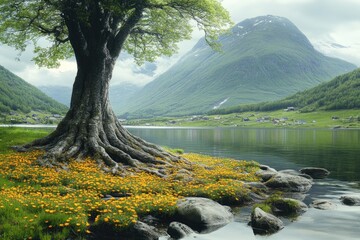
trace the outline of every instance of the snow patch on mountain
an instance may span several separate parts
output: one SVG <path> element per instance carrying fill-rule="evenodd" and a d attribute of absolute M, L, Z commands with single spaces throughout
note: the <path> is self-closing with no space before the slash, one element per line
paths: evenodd
<path fill-rule="evenodd" d="M 225 99 L 221 102 L 213 107 L 213 109 L 218 109 L 219 108 L 225 103 L 229 100 L 229 97 Z"/>

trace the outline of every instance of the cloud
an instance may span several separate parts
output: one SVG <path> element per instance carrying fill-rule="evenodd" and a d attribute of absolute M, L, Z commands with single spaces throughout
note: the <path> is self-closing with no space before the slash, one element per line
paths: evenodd
<path fill-rule="evenodd" d="M 3 45 L 1 46 L 0 47 L 0 65 L 1 65 L 15 72 L 20 72 L 24 70 L 28 65 L 31 58 L 30 56 L 30 58 L 25 54 L 20 55 L 20 53 L 16 50 L 10 47 Z"/>
<path fill-rule="evenodd" d="M 240 1 L 232 0 L 223 0 L 222 4 L 229 11 L 234 22 L 237 23 L 245 19 L 263 15 L 275 15 L 285 17 L 291 21 L 307 36 L 317 49 L 329 56 L 341 58 L 356 64 L 360 66 L 360 15 L 357 13 L 360 8 L 360 0 L 287 0 L 244 0 Z M 60 68 L 54 69 L 38 68 L 31 61 L 33 55 L 30 48 L 20 56 L 20 61 L 16 60 L 18 57 L 18 52 L 10 47 L 0 46 L 0 64 L 32 84 L 37 85 L 60 85 L 71 86 L 76 74 L 76 65 L 74 60 L 63 61 Z M 138 66 L 127 56 L 121 58 L 116 64 L 113 75 L 112 84 L 117 84 L 123 82 L 131 82 L 136 84 L 143 85 L 149 82 L 172 66 L 181 56 L 191 49 L 199 39 L 203 36 L 202 32 L 195 30 L 191 40 L 184 41 L 179 44 L 179 53 L 170 58 L 160 58 L 155 62 L 156 68 L 145 69 Z M 336 45 L 346 46 L 346 48 L 337 48 Z"/>

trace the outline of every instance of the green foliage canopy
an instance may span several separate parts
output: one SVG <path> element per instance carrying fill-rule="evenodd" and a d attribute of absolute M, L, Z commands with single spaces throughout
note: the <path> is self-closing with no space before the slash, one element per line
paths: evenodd
<path fill-rule="evenodd" d="M 192 28 L 195 23 L 199 29 L 204 31 L 207 42 L 213 47 L 217 47 L 217 37 L 229 28 L 231 23 L 228 12 L 223 8 L 218 0 L 0 0 L 0 42 L 12 46 L 21 51 L 25 50 L 27 45 L 31 44 L 35 46 L 35 56 L 33 60 L 40 66 L 53 67 L 59 66 L 59 61 L 73 56 L 87 51 L 96 44 L 103 42 L 112 57 L 117 58 L 122 49 L 134 56 L 136 62 L 140 64 L 146 61 L 152 61 L 157 57 L 163 55 L 169 56 L 177 51 L 177 43 L 191 37 Z"/>

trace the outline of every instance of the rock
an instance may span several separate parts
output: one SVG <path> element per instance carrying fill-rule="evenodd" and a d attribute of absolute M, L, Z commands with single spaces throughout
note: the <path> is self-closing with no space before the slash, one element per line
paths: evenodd
<path fill-rule="evenodd" d="M 317 199 L 313 201 L 310 205 L 311 207 L 322 210 L 330 210 L 335 208 L 336 206 L 337 205 L 327 200 L 321 199 Z"/>
<path fill-rule="evenodd" d="M 275 169 L 270 167 L 266 165 L 261 165 L 259 166 L 260 170 L 256 172 L 256 175 L 260 177 L 262 180 L 264 182 L 268 180 L 276 174 L 278 172 Z"/>
<path fill-rule="evenodd" d="M 343 204 L 350 206 L 360 206 L 360 196 L 343 196 L 339 199 L 341 200 Z"/>
<path fill-rule="evenodd" d="M 286 170 L 281 170 L 277 172 L 282 173 L 294 175 L 298 175 L 301 174 L 297 171 L 292 169 L 284 169 Z"/>
<path fill-rule="evenodd" d="M 270 167 L 266 165 L 261 165 L 258 167 L 262 170 L 265 170 L 275 172 L 277 172 L 275 169 Z"/>
<path fill-rule="evenodd" d="M 110 192 L 110 193 L 105 196 L 105 197 L 114 198 L 122 198 L 131 196 L 131 194 L 129 193 L 113 192 Z"/>
<path fill-rule="evenodd" d="M 155 217 L 151 215 L 147 215 L 143 217 L 140 220 L 140 221 L 150 225 L 154 226 L 158 225 L 161 221 L 160 219 Z"/>
<path fill-rule="evenodd" d="M 265 183 L 266 186 L 270 188 L 284 190 L 282 191 L 299 192 L 307 192 L 311 187 L 313 183 L 311 180 L 303 177 L 284 173 L 278 173 L 266 182 Z"/>
<path fill-rule="evenodd" d="M 269 197 L 268 195 L 264 194 L 261 195 L 253 192 L 251 192 L 248 194 L 248 198 L 249 197 L 251 202 L 255 202 L 256 203 L 261 202 L 265 200 Z"/>
<path fill-rule="evenodd" d="M 251 216 L 251 225 L 255 234 L 271 234 L 276 232 L 282 229 L 284 226 L 283 222 L 278 218 L 271 214 L 265 212 L 259 208 L 255 208 Z"/>
<path fill-rule="evenodd" d="M 298 215 L 306 211 L 307 211 L 308 208 L 306 204 L 301 201 L 295 199 L 287 198 L 278 198 L 271 201 L 271 206 L 277 210 L 273 210 L 282 215 Z"/>
<path fill-rule="evenodd" d="M 161 235 L 161 234 L 156 232 L 154 227 L 150 226 L 145 223 L 138 221 L 137 221 L 131 230 L 131 235 L 133 235 L 131 239 L 142 240 L 158 240 Z"/>
<path fill-rule="evenodd" d="M 255 188 L 259 190 L 266 191 L 269 189 L 264 185 L 266 184 L 259 182 L 243 182 L 245 186 L 246 185 L 249 188 Z"/>
<path fill-rule="evenodd" d="M 225 207 L 214 201 L 210 199 L 205 198 L 193 197 L 187 197 L 189 198 L 182 199 L 177 202 L 177 210 L 175 215 L 175 219 L 191 227 L 191 228 L 200 232 L 209 232 L 217 229 L 227 224 L 233 220 L 233 214 L 231 213 L 229 208 Z"/>
<path fill-rule="evenodd" d="M 171 222 L 167 230 L 167 233 L 172 237 L 170 238 L 176 239 L 180 239 L 185 237 L 194 233 L 194 231 L 188 226 L 179 222 Z"/>
<path fill-rule="evenodd" d="M 327 169 L 323 168 L 307 167 L 299 170 L 301 173 L 309 175 L 313 178 L 316 179 L 321 179 L 327 177 L 330 173 Z"/>
<path fill-rule="evenodd" d="M 263 182 L 265 182 L 269 180 L 271 178 L 277 174 L 277 172 L 269 170 L 260 170 L 255 173 L 255 174 L 261 178 Z"/>
<path fill-rule="evenodd" d="M 279 171 L 279 173 L 283 173 L 292 175 L 304 177 L 311 180 L 313 179 L 310 175 L 298 172 L 298 171 L 291 169 L 286 169 L 288 170 L 283 170 Z"/>

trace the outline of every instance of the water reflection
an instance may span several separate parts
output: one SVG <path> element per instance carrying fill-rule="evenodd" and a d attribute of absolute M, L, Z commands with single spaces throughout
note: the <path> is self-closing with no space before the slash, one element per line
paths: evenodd
<path fill-rule="evenodd" d="M 360 181 L 360 138 L 360 130 L 304 129 L 253 129 L 231 128 L 188 128 L 165 129 L 159 128 L 128 128 L 131 132 L 147 140 L 161 145 L 165 145 L 170 147 L 181 148 L 188 152 L 195 152 L 217 156 L 232 157 L 238 159 L 256 160 L 262 163 L 269 164 L 278 169 L 293 168 L 300 168 L 304 166 L 314 166 L 327 168 L 332 172 L 331 177 L 341 180 L 348 181 Z"/>
<path fill-rule="evenodd" d="M 352 240 L 359 239 L 360 231 L 360 207 L 353 207 L 345 206 L 340 203 L 340 196 L 350 194 L 360 195 L 359 185 L 360 177 L 360 130 L 293 129 L 251 129 L 229 128 L 193 129 L 145 129 L 129 128 L 131 132 L 151 142 L 176 148 L 182 148 L 188 152 L 194 152 L 239 159 L 253 160 L 270 165 L 278 169 L 285 169 L 289 168 L 296 169 L 306 166 L 312 166 L 325 167 L 331 171 L 330 179 L 318 180 L 308 193 L 304 201 L 308 204 L 315 199 L 328 199 L 338 205 L 334 210 L 326 211 L 311 208 L 295 222 L 287 222 L 287 226 L 276 234 L 269 236 L 254 236 L 251 228 L 246 224 L 250 219 L 250 209 L 242 208 L 236 216 L 234 222 L 212 233 L 204 235 L 195 235 L 184 238 L 184 240 L 196 239 L 207 240 L 237 239 L 292 240 L 314 239 L 319 240 L 337 240 L 341 239 Z M 168 239 L 164 237 L 160 240 Z"/>

